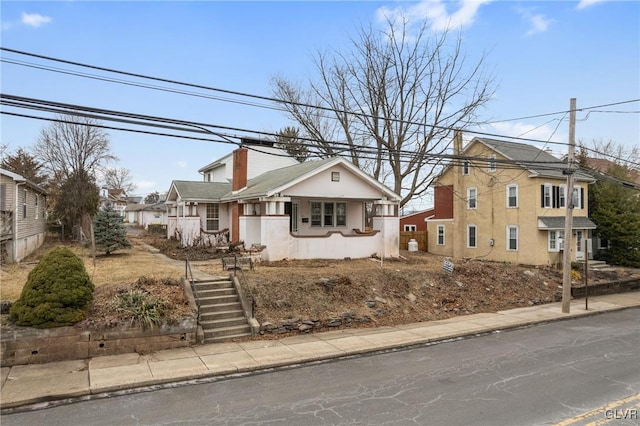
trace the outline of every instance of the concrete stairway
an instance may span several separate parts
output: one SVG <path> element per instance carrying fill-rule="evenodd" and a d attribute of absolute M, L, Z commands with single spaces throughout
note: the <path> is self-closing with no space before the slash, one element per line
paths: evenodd
<path fill-rule="evenodd" d="M 593 270 L 606 271 L 612 271 L 616 269 L 614 268 L 613 268 L 605 262 L 604 261 L 594 260 L 590 260 L 589 259 L 588 264 L 589 269 Z M 585 262 L 579 262 L 583 264 Z"/>
<path fill-rule="evenodd" d="M 200 309 L 200 317 L 199 322 L 204 332 L 204 343 L 218 343 L 251 336 L 251 328 L 246 319 L 238 294 L 229 277 L 216 277 L 206 280 L 195 280 L 193 286 Z"/>

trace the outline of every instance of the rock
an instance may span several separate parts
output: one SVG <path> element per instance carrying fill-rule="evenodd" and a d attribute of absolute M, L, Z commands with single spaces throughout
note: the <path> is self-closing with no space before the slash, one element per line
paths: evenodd
<path fill-rule="evenodd" d="M 376 301 L 372 300 L 368 300 L 370 301 L 366 301 L 365 304 L 368 308 L 375 308 L 376 306 Z"/>
<path fill-rule="evenodd" d="M 311 325 L 302 323 L 298 328 L 298 331 L 306 333 L 307 333 L 314 327 Z"/>
<path fill-rule="evenodd" d="M 459 287 L 464 287 L 464 284 L 458 281 L 455 281 L 456 285 Z"/>
<path fill-rule="evenodd" d="M 342 325 L 342 320 L 340 319 L 332 319 L 328 321 L 327 326 L 330 327 L 338 327 Z"/>
<path fill-rule="evenodd" d="M 377 302 L 384 304 L 387 304 L 388 303 L 386 299 L 381 297 L 376 296 L 374 300 Z"/>
<path fill-rule="evenodd" d="M 528 276 L 530 276 L 530 277 L 535 275 L 535 273 L 530 270 L 525 270 L 523 273 Z"/>
<path fill-rule="evenodd" d="M 414 294 L 410 293 L 407 295 L 407 299 L 412 303 L 415 303 L 417 299 L 417 298 Z"/>

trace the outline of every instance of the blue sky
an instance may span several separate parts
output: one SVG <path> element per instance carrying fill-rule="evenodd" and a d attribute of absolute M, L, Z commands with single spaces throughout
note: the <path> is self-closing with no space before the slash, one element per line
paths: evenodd
<path fill-rule="evenodd" d="M 570 98 L 575 97 L 579 108 L 640 99 L 640 1 L 437 1 L 421 2 L 366 1 L 354 2 L 168 2 L 107 2 L 85 1 L 33 2 L 1 1 L 2 47 L 153 76 L 271 97 L 271 79 L 277 75 L 301 82 L 316 73 L 311 57 L 319 50 L 342 49 L 360 25 L 381 25 L 380 16 L 401 12 L 416 19 L 428 19 L 431 31 L 438 32 L 447 22 L 461 29 L 464 39 L 463 49 L 471 61 L 487 52 L 487 64 L 499 84 L 494 98 L 482 112 L 482 118 L 498 121 L 568 110 Z M 282 112 L 214 100 L 197 98 L 69 76 L 3 62 L 1 66 L 1 93 L 96 107 L 271 132 L 292 124 Z M 197 169 L 234 149 L 231 145 L 183 140 L 111 131 L 112 152 L 120 158 L 117 166 L 131 169 L 139 195 L 167 190 L 172 179 L 200 180 Z M 586 141 L 597 139 L 611 140 L 628 147 L 638 146 L 640 132 L 639 101 L 596 110 L 617 112 L 577 112 L 576 139 Z M 557 116 L 507 121 L 484 127 L 483 131 L 508 136 L 522 136 L 564 143 L 568 142 L 568 122 Z M 46 122 L 2 115 L 1 144 L 7 144 L 9 151 L 33 145 Z M 2 51 L 2 58 L 50 65 L 54 64 Z M 561 145 L 551 145 L 554 150 L 566 151 Z"/>

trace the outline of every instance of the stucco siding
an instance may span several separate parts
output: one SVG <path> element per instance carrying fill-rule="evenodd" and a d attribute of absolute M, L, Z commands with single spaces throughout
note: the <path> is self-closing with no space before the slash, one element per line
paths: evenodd
<path fill-rule="evenodd" d="M 341 165 L 336 165 L 301 182 L 288 188 L 283 195 L 295 197 L 305 197 L 309 198 L 316 197 L 324 199 L 330 198 L 365 199 L 379 199 L 382 195 L 380 191 Z M 339 181 L 332 181 L 332 175 L 333 171 L 339 173 Z"/>

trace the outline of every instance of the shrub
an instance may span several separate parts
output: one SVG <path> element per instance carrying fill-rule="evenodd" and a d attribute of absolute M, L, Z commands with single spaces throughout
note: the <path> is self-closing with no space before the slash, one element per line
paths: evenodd
<path fill-rule="evenodd" d="M 131 324 L 139 323 L 145 328 L 149 327 L 152 328 L 161 323 L 164 316 L 165 308 L 165 304 L 160 300 L 142 289 L 138 288 L 122 293 L 117 296 L 117 311 L 122 314 L 130 318 Z"/>
<path fill-rule="evenodd" d="M 67 248 L 56 248 L 46 254 L 34 269 L 30 272 L 20 297 L 12 306 L 10 310 L 10 319 L 20 326 L 31 326 L 37 328 L 51 328 L 71 325 L 82 320 L 84 316 L 84 308 L 92 300 L 95 287 L 86 271 L 82 260 Z"/>

